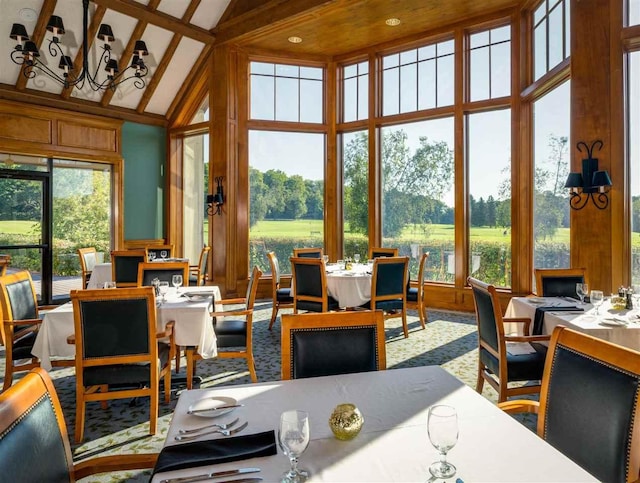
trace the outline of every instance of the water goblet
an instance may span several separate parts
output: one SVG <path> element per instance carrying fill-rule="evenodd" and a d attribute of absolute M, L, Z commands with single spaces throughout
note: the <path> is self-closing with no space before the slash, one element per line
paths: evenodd
<path fill-rule="evenodd" d="M 440 455 L 439 461 L 433 463 L 429 468 L 430 473 L 435 477 L 444 479 L 452 477 L 456 472 L 456 467 L 450 463 L 446 461 L 447 452 L 454 447 L 458 439 L 458 429 L 457 414 L 455 408 L 445 405 L 436 405 L 429 408 L 427 423 L 427 427 L 429 439 L 432 445 L 439 451 Z"/>
<path fill-rule="evenodd" d="M 291 410 L 282 412 L 278 432 L 278 443 L 284 454 L 289 458 L 290 464 L 290 469 L 282 475 L 281 483 L 296 483 L 306 481 L 309 475 L 308 471 L 298 468 L 298 458 L 306 449 L 308 445 L 310 437 L 309 430 L 309 420 L 307 412 L 298 410 Z"/>
<path fill-rule="evenodd" d="M 326 266 L 329 262 L 329 256 L 327 255 L 323 255 L 322 258 L 324 262 L 324 263 Z"/>
<path fill-rule="evenodd" d="M 586 283 L 577 283 L 576 286 L 576 292 L 578 296 L 580 299 L 580 304 L 584 306 L 584 297 L 589 293 L 588 284 Z"/>
<path fill-rule="evenodd" d="M 166 250 L 161 250 L 160 255 L 163 260 L 166 259 L 166 258 L 168 254 Z"/>
<path fill-rule="evenodd" d="M 166 281 L 161 281 L 159 284 L 159 290 L 162 298 L 162 302 L 166 302 L 166 294 L 168 293 L 169 287 L 169 283 Z"/>
<path fill-rule="evenodd" d="M 104 282 L 103 287 L 105 289 L 109 289 L 116 288 L 116 282 L 110 281 L 106 281 L 108 282 Z"/>
<path fill-rule="evenodd" d="M 149 261 L 152 262 L 154 261 L 156 257 L 156 253 L 154 251 L 150 251 L 148 255 Z"/>
<path fill-rule="evenodd" d="M 172 284 L 175 289 L 177 295 L 179 292 L 179 288 L 182 286 L 183 282 L 183 276 L 178 274 L 174 274 L 172 277 Z"/>
<path fill-rule="evenodd" d="M 346 268 L 345 265 L 345 260 L 341 259 L 339 259 L 338 261 L 337 259 L 337 264 L 340 270 L 342 270 Z"/>
<path fill-rule="evenodd" d="M 599 307 L 603 304 L 604 300 L 604 296 L 602 291 L 598 290 L 591 290 L 590 295 L 590 299 L 591 303 L 595 306 L 596 310 L 595 311 L 595 315 L 599 315 Z"/>
<path fill-rule="evenodd" d="M 356 255 L 355 253 L 353 259 L 356 264 L 359 264 L 360 262 L 360 254 L 356 253 Z"/>

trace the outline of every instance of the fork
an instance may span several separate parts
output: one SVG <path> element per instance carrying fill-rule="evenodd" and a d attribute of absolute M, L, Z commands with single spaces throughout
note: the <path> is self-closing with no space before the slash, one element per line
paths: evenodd
<path fill-rule="evenodd" d="M 205 429 L 216 428 L 224 430 L 228 429 L 239 421 L 239 418 L 238 418 L 228 423 L 215 423 L 208 425 L 192 429 L 180 429 L 178 434 L 188 434 L 198 432 Z"/>
<path fill-rule="evenodd" d="M 229 430 L 221 429 L 217 429 L 200 433 L 189 435 L 181 435 L 175 436 L 175 440 L 180 441 L 187 441 L 198 438 L 202 436 L 213 434 L 221 434 L 224 436 L 229 436 L 238 433 L 244 429 L 248 426 L 248 422 L 246 422 L 238 427 L 234 429 Z"/>

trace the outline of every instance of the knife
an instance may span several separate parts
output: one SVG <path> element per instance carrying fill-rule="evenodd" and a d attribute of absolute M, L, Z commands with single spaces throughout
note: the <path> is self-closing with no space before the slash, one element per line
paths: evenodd
<path fill-rule="evenodd" d="M 207 412 L 226 409 L 230 409 L 244 406 L 244 404 L 234 404 L 232 405 L 227 405 L 219 406 L 211 408 L 206 408 L 189 410 L 188 409 L 187 414 L 191 414 L 203 412 Z"/>
<path fill-rule="evenodd" d="M 161 480 L 160 483 L 188 483 L 215 478 L 223 477 L 260 472 L 260 468 L 248 467 L 250 468 L 243 468 L 209 473 L 187 477 L 180 477 Z M 247 483 L 254 480 L 258 481 L 263 478 L 246 478 L 234 481 Z"/>

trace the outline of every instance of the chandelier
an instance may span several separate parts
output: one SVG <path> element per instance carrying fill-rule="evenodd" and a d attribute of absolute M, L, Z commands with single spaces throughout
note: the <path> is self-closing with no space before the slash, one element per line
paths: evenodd
<path fill-rule="evenodd" d="M 57 67 L 61 70 L 57 73 L 40 60 L 40 53 L 36 44 L 30 40 L 24 25 L 13 23 L 10 38 L 18 42 L 10 55 L 13 62 L 24 67 L 22 71 L 24 76 L 29 79 L 34 78 L 38 73 L 42 73 L 55 80 L 67 88 L 75 86 L 82 90 L 86 82 L 95 91 L 110 89 L 115 92 L 116 87 L 132 78 L 133 84 L 137 89 L 143 89 L 145 85 L 144 77 L 148 74 L 148 69 L 144 62 L 143 58 L 148 52 L 145 42 L 141 40 L 136 40 L 131 64 L 120 72 L 117 60 L 112 57 L 110 43 L 116 41 L 111 27 L 107 24 L 101 24 L 96 38 L 104 42 L 98 62 L 93 74 L 89 71 L 88 54 L 89 47 L 88 40 L 88 14 L 89 0 L 82 0 L 83 6 L 83 40 L 82 67 L 79 73 L 74 67 L 71 57 L 64 54 L 59 36 L 64 35 L 65 31 L 62 17 L 51 15 L 46 29 L 54 35 L 48 41 L 48 49 L 51 56 L 60 59 Z M 101 68 L 106 72 L 106 77 L 103 73 L 103 80 L 98 79 Z"/>

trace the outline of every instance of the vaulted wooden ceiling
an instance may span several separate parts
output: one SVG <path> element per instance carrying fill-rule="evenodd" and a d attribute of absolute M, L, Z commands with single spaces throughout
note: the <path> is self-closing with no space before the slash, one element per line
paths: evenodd
<path fill-rule="evenodd" d="M 0 30 L 3 39 L 0 43 L 0 98 L 10 99 L 164 125 L 175 115 L 199 78 L 206 74 L 207 60 L 215 44 L 235 43 L 247 49 L 284 53 L 291 56 L 326 59 L 429 31 L 489 12 L 495 12 L 518 4 L 518 0 L 263 0 L 91 0 L 89 11 L 89 64 L 94 66 L 102 43 L 94 38 L 100 23 L 111 24 L 116 40 L 111 47 L 121 69 L 130 64 L 133 44 L 138 38 L 146 42 L 150 55 L 144 59 L 149 69 L 144 90 L 136 89 L 129 83 L 119 86 L 115 93 L 110 90 L 95 92 L 89 88 L 66 88 L 44 75 L 29 79 L 22 75 L 21 67 L 11 61 L 10 54 L 16 42 L 9 37 L 12 25 L 18 23 L 25 25 L 27 32 L 40 49 L 41 58 L 55 71 L 60 58 L 49 57 L 47 45 L 52 33 L 45 31 L 50 15 L 63 17 L 66 33 L 61 38 L 64 52 L 79 66 L 82 62 L 82 0 L 0 0 Z M 401 21 L 397 27 L 388 27 L 384 20 L 394 17 Z M 288 41 L 291 36 L 299 37 L 303 42 L 295 44 Z"/>

